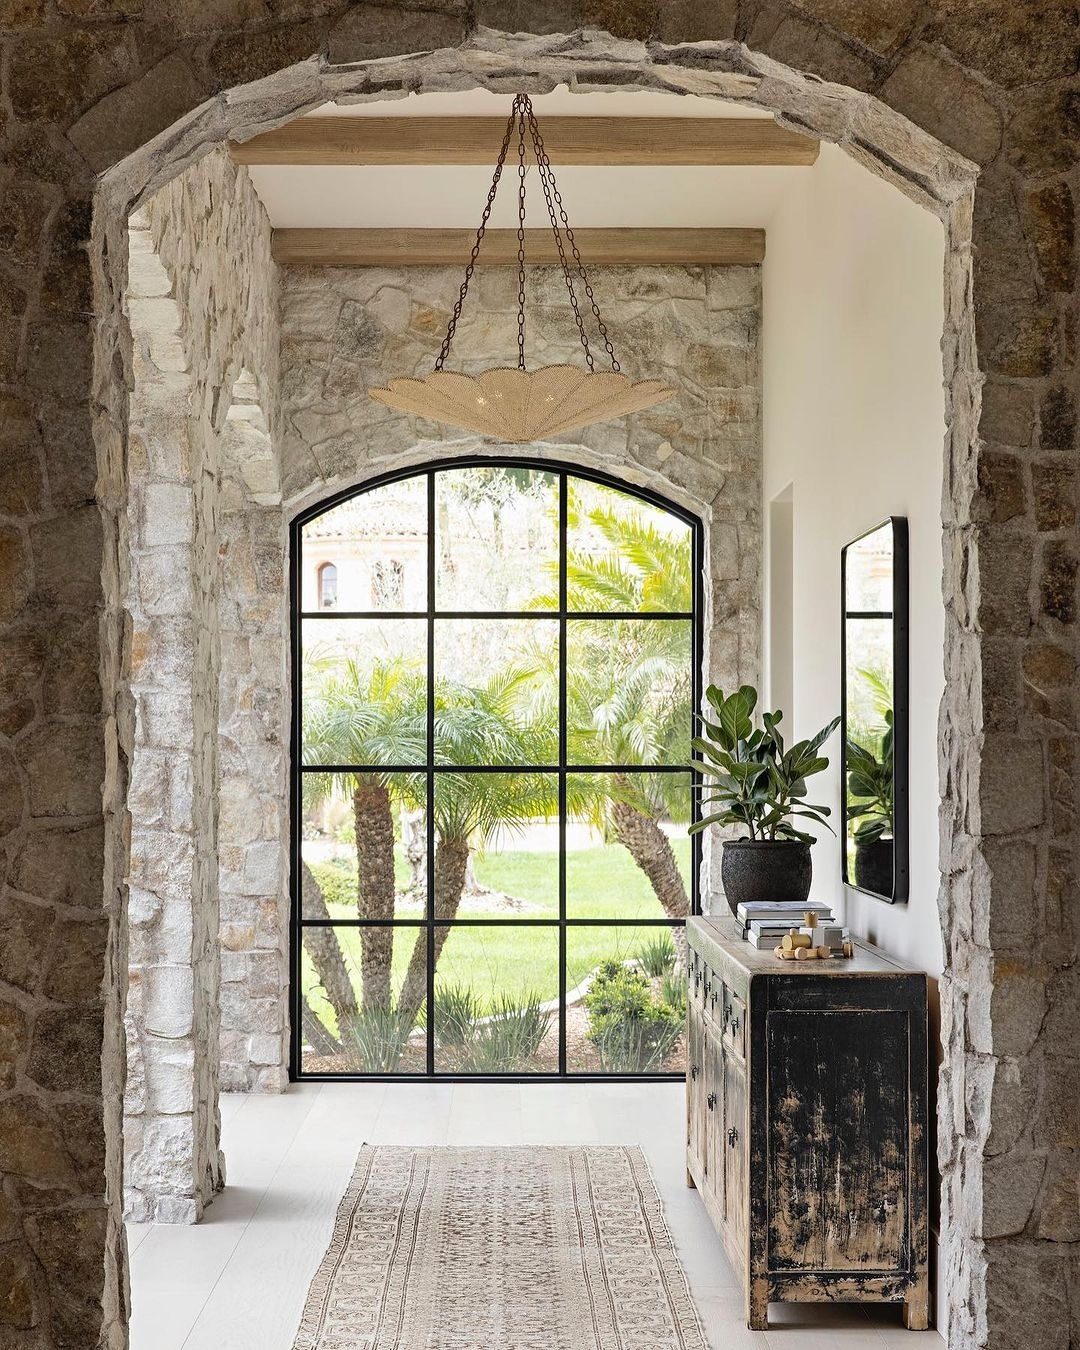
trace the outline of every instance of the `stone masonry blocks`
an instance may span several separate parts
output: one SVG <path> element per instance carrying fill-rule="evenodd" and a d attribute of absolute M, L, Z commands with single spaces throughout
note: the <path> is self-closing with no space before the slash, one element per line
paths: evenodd
<path fill-rule="evenodd" d="M 427 89 L 639 88 L 745 100 L 832 141 L 943 218 L 948 234 L 942 355 L 949 415 L 942 493 L 947 692 L 940 719 L 944 1062 L 938 1094 L 947 1333 L 951 1346 L 1027 1347 L 1033 1335 L 1062 1347 L 1080 1321 L 1080 1262 L 1074 1228 L 1076 1153 L 1052 1091 L 1080 1020 L 1075 983 L 1077 929 L 1076 690 L 1031 678 L 1048 643 L 1075 661 L 1080 643 L 1071 590 L 1080 532 L 1067 513 L 1036 511 L 1049 464 L 1075 458 L 1077 417 L 1075 246 L 1069 214 L 1053 204 L 1075 197 L 1077 173 L 1075 15 L 1072 4 L 841 4 L 601 5 L 572 0 L 505 7 L 486 0 L 450 15 L 387 2 L 364 13 L 340 0 L 311 0 L 272 18 L 231 0 L 212 7 L 182 0 L 170 7 L 96 4 L 92 17 L 33 2 L 6 8 L 0 26 L 0 433 L 4 446 L 0 530 L 0 878 L 0 1009 L 13 1030 L 0 1077 L 4 1337 L 23 1349 L 125 1345 L 127 1294 L 120 1207 L 123 978 L 127 962 L 128 780 L 135 742 L 132 629 L 126 612 L 130 456 L 126 387 L 132 377 L 132 338 L 125 310 L 130 209 L 231 135 L 245 138 L 333 97 L 369 99 Z M 1044 986 L 1046 1007 L 1031 1053 L 1014 1061 L 993 1000 L 1003 926 L 1015 875 L 1034 877 L 1022 953 Z M 1016 737 L 1039 746 L 1044 766 L 1039 821 L 988 838 L 981 829 L 982 774 Z M 1021 1233 L 991 1237 L 984 1229 L 983 1160 L 1002 1147 L 1047 1160 L 1041 1187 Z M 50 1087 L 27 1076 L 38 1015 L 89 1004 L 100 1009 L 101 1055 L 53 1065 Z M 55 964 L 62 943 L 85 925 L 97 926 L 97 979 L 75 981 Z M 166 693 L 145 699 L 145 725 L 172 721 L 176 699 Z M 1029 850 L 1035 868 L 1018 873 L 1004 842 Z M 1011 476 L 998 486 L 981 466 L 992 451 Z M 986 720 L 1005 712 L 1008 734 L 985 740 Z M 181 353 L 170 343 L 160 358 L 181 373 Z M 976 931 L 970 917 L 975 903 L 990 910 Z M 532 29 L 509 36 L 473 23 Z M 343 43 L 354 65 L 329 64 Z M 1006 521 L 991 506 L 1013 498 Z"/>

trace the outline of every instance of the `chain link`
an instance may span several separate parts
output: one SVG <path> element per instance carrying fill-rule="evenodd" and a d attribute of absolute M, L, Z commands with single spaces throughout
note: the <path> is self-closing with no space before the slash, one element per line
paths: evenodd
<path fill-rule="evenodd" d="M 517 236 L 518 300 L 518 368 L 525 371 L 525 268 L 526 134 L 530 136 L 541 184 L 570 302 L 589 371 L 594 371 L 594 362 L 565 246 L 569 243 L 577 273 L 590 306 L 613 371 L 619 372 L 621 368 L 617 359 L 577 245 L 528 94 L 517 94 L 514 99 L 488 195 L 464 277 L 435 366 L 435 371 L 441 371 L 448 356 L 486 232 L 512 138 L 516 129 L 518 137 L 518 218 Z"/>
<path fill-rule="evenodd" d="M 515 108 L 519 113 L 518 171 L 519 175 L 518 202 L 518 227 L 517 231 L 518 247 L 518 364 L 520 370 L 525 371 L 525 225 L 526 175 L 525 153 L 526 149 L 526 116 L 527 96 L 518 95 L 515 101 Z"/>
<path fill-rule="evenodd" d="M 475 268 L 497 192 L 510 142 L 518 114 L 517 99 L 508 120 L 492 181 L 463 280 L 434 369 L 441 372 L 447 358 Z"/>
<path fill-rule="evenodd" d="M 528 115 L 540 179 L 559 256 L 565 283 L 589 371 L 594 371 L 594 362 L 566 255 L 562 233 L 559 227 L 549 179 L 550 167 L 535 115 L 530 102 L 528 106 Z"/>

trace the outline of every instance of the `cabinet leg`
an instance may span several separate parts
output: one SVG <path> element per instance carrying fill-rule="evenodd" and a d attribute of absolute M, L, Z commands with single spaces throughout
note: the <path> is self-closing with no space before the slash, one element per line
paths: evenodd
<path fill-rule="evenodd" d="M 920 1284 L 911 1289 L 905 1297 L 903 1305 L 903 1323 L 906 1329 L 920 1331 L 928 1329 L 929 1324 L 928 1307 L 928 1289 L 926 1284 Z"/>
<path fill-rule="evenodd" d="M 688 1188 L 696 1189 L 696 1183 L 689 1168 L 686 1168 L 686 1184 Z"/>
<path fill-rule="evenodd" d="M 746 1319 L 748 1328 L 752 1330 L 764 1331 L 768 1329 L 768 1295 L 767 1282 L 762 1279 L 751 1279 L 747 1293 L 746 1310 Z"/>

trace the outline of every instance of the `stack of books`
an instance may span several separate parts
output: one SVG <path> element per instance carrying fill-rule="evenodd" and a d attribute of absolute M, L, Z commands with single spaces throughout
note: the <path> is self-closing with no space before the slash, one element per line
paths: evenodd
<path fill-rule="evenodd" d="M 790 928 L 801 928 L 807 913 L 813 912 L 819 925 L 835 924 L 835 920 L 830 906 L 820 902 L 807 901 L 802 903 L 782 901 L 740 904 L 737 909 L 736 918 L 742 937 L 758 950 L 773 950 Z"/>

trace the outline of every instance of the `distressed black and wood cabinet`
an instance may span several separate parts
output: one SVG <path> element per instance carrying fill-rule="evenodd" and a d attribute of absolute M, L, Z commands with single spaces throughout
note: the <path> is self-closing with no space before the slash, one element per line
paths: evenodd
<path fill-rule="evenodd" d="M 928 1237 L 927 1022 L 925 977 L 861 943 L 849 961 L 782 962 L 741 940 L 731 919 L 697 918 L 687 922 L 689 953 L 687 1181 L 698 1188 L 745 1288 L 748 1326 L 765 1329 L 769 1301 L 903 1302 L 905 1326 L 922 1330 L 928 1323 Z"/>

